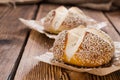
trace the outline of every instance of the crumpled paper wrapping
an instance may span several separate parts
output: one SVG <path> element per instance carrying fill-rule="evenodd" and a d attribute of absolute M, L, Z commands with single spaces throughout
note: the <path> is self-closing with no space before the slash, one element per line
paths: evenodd
<path fill-rule="evenodd" d="M 52 39 L 55 39 L 57 35 L 56 34 L 52 34 L 47 32 L 44 30 L 44 26 L 42 26 L 42 21 L 44 18 L 39 21 L 33 20 L 27 20 L 20 18 L 18 19 L 24 24 L 31 29 L 38 31 L 40 33 L 44 34 L 48 37 Z"/>
<path fill-rule="evenodd" d="M 105 65 L 93 68 L 81 67 L 74 66 L 66 64 L 62 62 L 55 61 L 54 58 L 53 53 L 51 52 L 47 52 L 39 56 L 37 56 L 34 58 L 42 62 L 48 63 L 48 64 L 57 66 L 70 70 L 78 72 L 86 72 L 96 75 L 103 76 L 111 73 L 115 71 L 120 70 L 120 42 L 114 42 L 115 47 L 115 51 L 113 59 L 107 64 Z"/>
<path fill-rule="evenodd" d="M 52 39 L 54 39 L 58 36 L 56 34 L 52 34 L 47 32 L 44 30 L 44 26 L 42 26 L 43 22 L 44 22 L 44 18 L 43 17 L 40 21 L 32 20 L 27 20 L 20 18 L 18 19 L 24 24 L 31 29 L 38 31 L 40 33 L 44 34 L 48 37 Z M 106 22 L 99 22 L 101 23 L 92 24 L 91 22 L 91 25 L 87 25 L 87 27 L 96 28 L 96 29 L 100 29 L 108 25 L 107 24 Z"/>

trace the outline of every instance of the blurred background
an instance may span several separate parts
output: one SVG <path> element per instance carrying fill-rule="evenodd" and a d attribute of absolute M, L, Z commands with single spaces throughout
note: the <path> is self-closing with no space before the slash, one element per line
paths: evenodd
<path fill-rule="evenodd" d="M 104 10 L 108 10 L 106 11 L 118 9 L 120 6 L 120 0 L 0 0 L 0 4 L 5 4 L 10 5 L 11 4 L 15 6 L 17 4 L 24 4 L 28 3 L 26 4 L 31 3 L 29 4 L 40 3 L 40 2 L 43 3 L 41 2 L 48 3 L 63 4 L 71 5 L 75 5 L 83 7 L 92 8 L 90 9 Z"/>

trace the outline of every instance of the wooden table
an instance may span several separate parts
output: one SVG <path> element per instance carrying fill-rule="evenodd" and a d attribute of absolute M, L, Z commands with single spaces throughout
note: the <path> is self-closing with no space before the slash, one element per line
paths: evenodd
<path fill-rule="evenodd" d="M 0 80 L 25 80 L 120 80 L 120 71 L 117 71 L 108 75 L 102 77 L 86 73 L 79 73 L 71 71 L 66 70 L 58 67 L 49 65 L 41 62 L 38 62 L 34 57 L 42 54 L 48 50 L 52 45 L 54 41 L 55 40 L 49 39 L 44 35 L 37 32 L 33 30 L 32 31 L 22 24 L 18 19 L 20 17 L 27 19 L 36 19 L 38 20 L 44 16 L 51 10 L 61 5 L 47 4 L 35 4 L 33 5 L 16 5 L 18 6 L 14 9 L 10 7 L 2 6 L 0 6 Z M 86 14 L 99 21 L 104 21 L 108 22 L 109 26 L 105 28 L 104 27 L 104 31 L 110 35 L 114 41 L 120 41 L 120 10 L 115 11 L 111 12 L 105 12 L 92 10 L 86 9 L 82 9 L 85 13 Z"/>

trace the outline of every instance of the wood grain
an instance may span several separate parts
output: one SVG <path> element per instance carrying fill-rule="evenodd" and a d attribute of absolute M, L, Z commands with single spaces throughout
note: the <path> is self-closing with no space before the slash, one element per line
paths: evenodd
<path fill-rule="evenodd" d="M 49 65 L 45 63 L 40 62 L 39 64 L 38 61 L 34 59 L 35 56 L 39 56 L 41 54 L 45 53 L 49 49 L 51 48 L 54 41 L 55 40 L 49 39 L 45 35 L 41 34 L 37 33 L 39 32 L 33 31 L 30 34 L 30 36 L 27 43 L 24 53 L 17 71 L 15 78 L 15 80 L 23 80 L 21 79 L 30 80 L 28 79 L 35 80 L 57 80 L 61 79 L 65 80 L 68 79 L 68 76 L 66 76 L 66 72 L 62 73 L 64 72 L 61 72 L 61 68 Z M 49 12 L 52 9 L 57 7 L 53 6 L 52 8 L 52 6 L 45 9 L 43 8 L 45 8 L 44 5 L 41 5 L 38 13 L 37 19 L 39 19 Z M 31 75 L 34 77 L 29 77 Z M 34 74 L 33 74 L 34 72 L 36 73 Z M 36 67 L 37 65 L 38 67 Z M 38 71 L 36 72 L 34 71 Z M 39 68 L 39 71 L 38 69 Z M 40 76 L 37 76 L 38 75 Z"/>
<path fill-rule="evenodd" d="M 38 62 L 37 60 L 33 59 L 34 57 L 44 53 L 44 52 L 48 51 L 48 50 L 52 45 L 54 41 L 55 40 L 49 39 L 46 36 L 35 31 L 32 31 L 30 34 L 29 40 L 28 41 L 19 66 L 15 77 L 15 80 L 47 80 L 119 80 L 120 78 L 118 75 L 120 72 L 118 71 L 114 73 L 102 77 L 86 73 L 79 73 L 71 71 L 61 68 L 46 64 L 46 63 Z M 99 21 L 106 21 L 110 24 L 109 25 L 108 27 L 103 29 L 104 31 L 110 35 L 113 39 L 114 40 L 120 40 L 120 36 L 118 34 L 115 30 L 114 28 L 109 22 L 102 12 L 98 11 L 89 10 L 85 9 L 83 9 L 84 13 L 94 18 Z M 43 3 L 40 7 L 38 14 L 36 19 L 38 20 L 39 19 L 46 15 L 50 10 L 54 9 L 61 5 L 44 4 Z"/>
<path fill-rule="evenodd" d="M 16 60 L 17 60 L 19 55 L 20 55 L 21 50 L 23 47 L 24 42 L 27 36 L 28 32 L 29 29 L 22 25 L 18 20 L 19 16 L 20 17 L 31 19 L 34 15 L 33 15 L 36 8 L 36 6 L 31 5 L 28 5 L 24 6 L 17 6 L 17 8 L 15 9 L 9 7 L 1 6 L 0 7 L 0 80 L 7 80 L 8 77 L 10 73 L 13 69 L 13 68 L 15 65 Z"/>
<path fill-rule="evenodd" d="M 91 10 L 86 9 L 88 10 L 83 9 L 84 13 L 89 16 L 100 22 L 107 22 L 108 24 L 108 26 L 104 28 L 103 27 L 103 31 L 104 31 L 115 41 L 120 41 L 120 36 L 112 25 L 109 21 L 105 16 L 103 13 L 104 12 Z"/>
<path fill-rule="evenodd" d="M 110 22 L 111 20 L 111 22 L 118 31 L 120 35 L 120 10 L 112 12 L 106 12 L 105 14 L 108 18 Z"/>

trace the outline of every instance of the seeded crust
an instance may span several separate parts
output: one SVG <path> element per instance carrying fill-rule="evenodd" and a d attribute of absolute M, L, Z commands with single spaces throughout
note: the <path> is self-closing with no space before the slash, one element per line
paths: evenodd
<path fill-rule="evenodd" d="M 94 24 L 97 22 L 95 20 L 85 15 L 79 8 L 75 7 L 72 7 L 68 9 L 68 13 L 62 24 L 60 28 L 61 28 L 61 30 L 65 28 L 67 30 L 78 27 L 80 25 L 88 26 L 86 25 L 90 24 Z"/>
<path fill-rule="evenodd" d="M 54 33 L 57 34 L 62 31 L 65 30 L 69 30 L 75 28 L 80 25 L 84 25 L 85 27 L 89 24 L 95 24 L 96 22 L 96 21 L 85 15 L 80 9 L 75 7 L 72 7 L 68 9 L 64 8 L 66 7 L 60 6 L 62 7 L 59 7 L 56 9 L 49 12 L 45 18 L 43 25 L 46 31 L 50 33 Z"/>
<path fill-rule="evenodd" d="M 105 64 L 106 64 L 110 61 L 113 56 L 114 50 L 114 45 L 111 38 L 104 32 L 100 30 L 94 29 L 100 34 L 98 35 L 94 34 L 90 32 L 85 31 L 87 32 L 85 33 L 81 43 L 71 59 L 72 60 L 68 60 L 66 55 L 65 50 L 67 41 L 68 37 L 67 39 L 67 33 L 68 35 L 67 31 L 65 31 L 61 32 L 55 41 L 54 44 L 53 48 L 54 58 L 58 60 L 59 61 L 64 61 L 62 62 L 78 66 L 90 67 L 94 67 L 99 66 Z M 99 35 L 104 35 L 104 36 L 109 42 L 109 43 L 105 41 L 105 39 L 100 38 Z M 91 30 L 93 30 L 92 28 Z"/>
<path fill-rule="evenodd" d="M 59 34 L 55 41 L 53 45 L 53 48 L 54 58 L 59 61 L 61 61 L 65 58 L 63 57 L 64 55 L 64 51 L 66 43 L 67 31 L 63 31 L 60 33 Z"/>
<path fill-rule="evenodd" d="M 56 13 L 55 14 L 55 10 L 51 10 L 53 11 L 49 12 L 47 16 L 45 17 L 44 24 L 43 24 L 46 31 L 51 32 L 53 31 L 52 24 L 51 24 L 54 18 Z M 48 27 L 48 25 L 49 25 L 49 26 Z"/>
<path fill-rule="evenodd" d="M 62 30 L 64 28 L 67 30 L 74 28 L 80 25 L 86 25 L 86 23 L 82 20 L 78 14 L 72 12 L 68 12 L 68 14 L 63 22 L 61 26 Z"/>
<path fill-rule="evenodd" d="M 98 66 L 105 64 L 109 62 L 113 56 L 114 48 L 114 46 L 110 46 L 109 43 L 105 42 L 104 40 L 100 38 L 96 35 L 88 32 L 87 31 L 82 42 L 78 50 L 74 56 L 78 61 L 79 62 L 81 63 L 80 66 L 87 66 L 91 67 Z"/>

